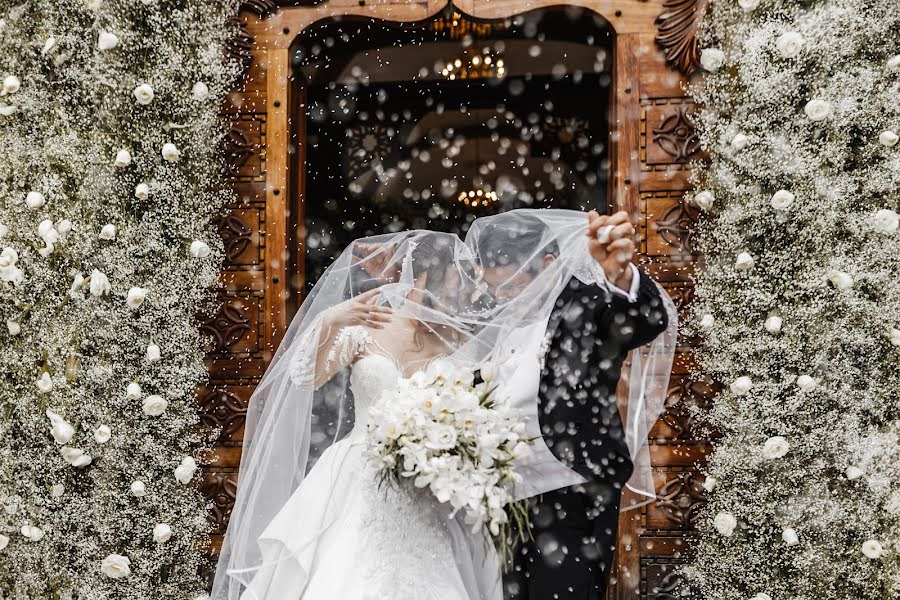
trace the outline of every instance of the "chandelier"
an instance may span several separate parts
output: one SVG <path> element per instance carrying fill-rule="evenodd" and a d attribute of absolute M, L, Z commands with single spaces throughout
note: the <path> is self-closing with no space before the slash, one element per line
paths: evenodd
<path fill-rule="evenodd" d="M 474 190 L 464 191 L 459 194 L 458 199 L 459 202 L 465 205 L 473 208 L 490 206 L 498 202 L 497 192 L 491 191 L 486 192 L 481 189 Z"/>
<path fill-rule="evenodd" d="M 448 62 L 441 70 L 441 74 L 451 80 L 457 80 L 487 78 L 503 78 L 506 74 L 506 67 L 503 59 L 497 57 L 496 53 L 489 47 L 484 47 L 481 52 L 471 47 L 464 49 L 462 56 Z"/>

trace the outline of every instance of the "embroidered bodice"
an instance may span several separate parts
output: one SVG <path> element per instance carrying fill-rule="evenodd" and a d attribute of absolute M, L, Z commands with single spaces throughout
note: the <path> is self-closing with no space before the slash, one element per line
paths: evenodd
<path fill-rule="evenodd" d="M 351 366 L 350 385 L 354 400 L 355 423 L 351 436 L 364 435 L 368 418 L 368 412 L 371 407 L 378 399 L 383 391 L 396 387 L 400 373 L 394 360 L 382 354 L 372 353 L 361 357 Z"/>

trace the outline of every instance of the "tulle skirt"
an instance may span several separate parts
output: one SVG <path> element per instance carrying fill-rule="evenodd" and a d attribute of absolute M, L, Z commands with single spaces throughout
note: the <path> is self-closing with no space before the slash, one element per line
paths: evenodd
<path fill-rule="evenodd" d="M 378 486 L 364 455 L 365 443 L 358 438 L 341 440 L 325 451 L 299 487 L 258 539 L 264 562 L 242 595 L 241 600 L 498 600 L 502 597 L 499 562 L 496 555 L 480 535 L 474 535 L 456 518 L 451 518 L 445 506 L 437 503 L 427 491 Z"/>

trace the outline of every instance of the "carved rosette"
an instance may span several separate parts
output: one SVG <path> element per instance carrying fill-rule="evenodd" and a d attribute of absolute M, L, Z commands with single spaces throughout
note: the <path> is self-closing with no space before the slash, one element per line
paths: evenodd
<path fill-rule="evenodd" d="M 700 51 L 698 39 L 700 21 L 708 4 L 708 0 L 664 0 L 664 12 L 660 14 L 656 21 L 658 32 L 655 39 L 662 48 L 668 62 L 683 73 L 689 76 L 700 69 Z"/>
<path fill-rule="evenodd" d="M 234 214 L 230 214 L 217 219 L 218 232 L 223 240 L 226 259 L 234 264 L 253 241 L 253 230 Z"/>
<path fill-rule="evenodd" d="M 673 112 L 663 117 L 659 125 L 653 129 L 653 142 L 657 144 L 663 152 L 675 162 L 685 162 L 700 149 L 700 139 L 691 115 L 685 105 L 678 105 Z"/>
<path fill-rule="evenodd" d="M 244 130 L 236 124 L 231 124 L 223 142 L 225 175 L 229 177 L 234 177 L 238 175 L 240 170 L 254 153 L 254 148 L 253 143 Z"/>
<path fill-rule="evenodd" d="M 220 429 L 219 440 L 225 440 L 231 438 L 240 430 L 244 423 L 247 408 L 242 398 L 231 392 L 224 390 L 212 389 L 198 398 L 199 407 L 198 412 L 203 423 Z"/>
<path fill-rule="evenodd" d="M 212 472 L 204 474 L 201 483 L 201 488 L 207 498 L 212 501 L 212 508 L 208 516 L 215 533 L 223 534 L 227 527 L 236 498 L 237 486 L 237 473 L 219 473 Z"/>
<path fill-rule="evenodd" d="M 226 302 L 221 304 L 217 313 L 203 323 L 200 328 L 202 333 L 212 337 L 213 342 L 212 347 L 207 349 L 207 353 L 225 353 L 251 330 L 251 322 L 238 307 Z"/>
<path fill-rule="evenodd" d="M 708 502 L 701 482 L 696 473 L 688 472 L 677 473 L 675 478 L 666 482 L 658 494 L 657 507 L 666 518 L 680 528 L 685 529 L 693 529 L 696 525 L 702 509 Z"/>
<path fill-rule="evenodd" d="M 666 210 L 655 223 L 657 233 L 665 242 L 682 252 L 694 253 L 694 225 L 699 217 L 699 212 L 697 208 L 681 200 Z"/>

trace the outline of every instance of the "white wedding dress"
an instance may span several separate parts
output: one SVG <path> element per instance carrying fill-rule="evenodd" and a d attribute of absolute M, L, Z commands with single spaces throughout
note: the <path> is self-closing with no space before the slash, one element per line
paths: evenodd
<path fill-rule="evenodd" d="M 351 367 L 350 383 L 355 401 L 356 424 L 351 434 L 326 450 L 259 539 L 264 561 L 240 599 L 245 600 L 498 600 L 502 597 L 499 565 L 493 552 L 485 556 L 484 540 L 479 540 L 426 491 L 379 487 L 365 456 L 367 411 L 383 391 L 397 384 L 401 371 L 393 359 L 382 354 L 368 354 L 358 359 Z"/>

